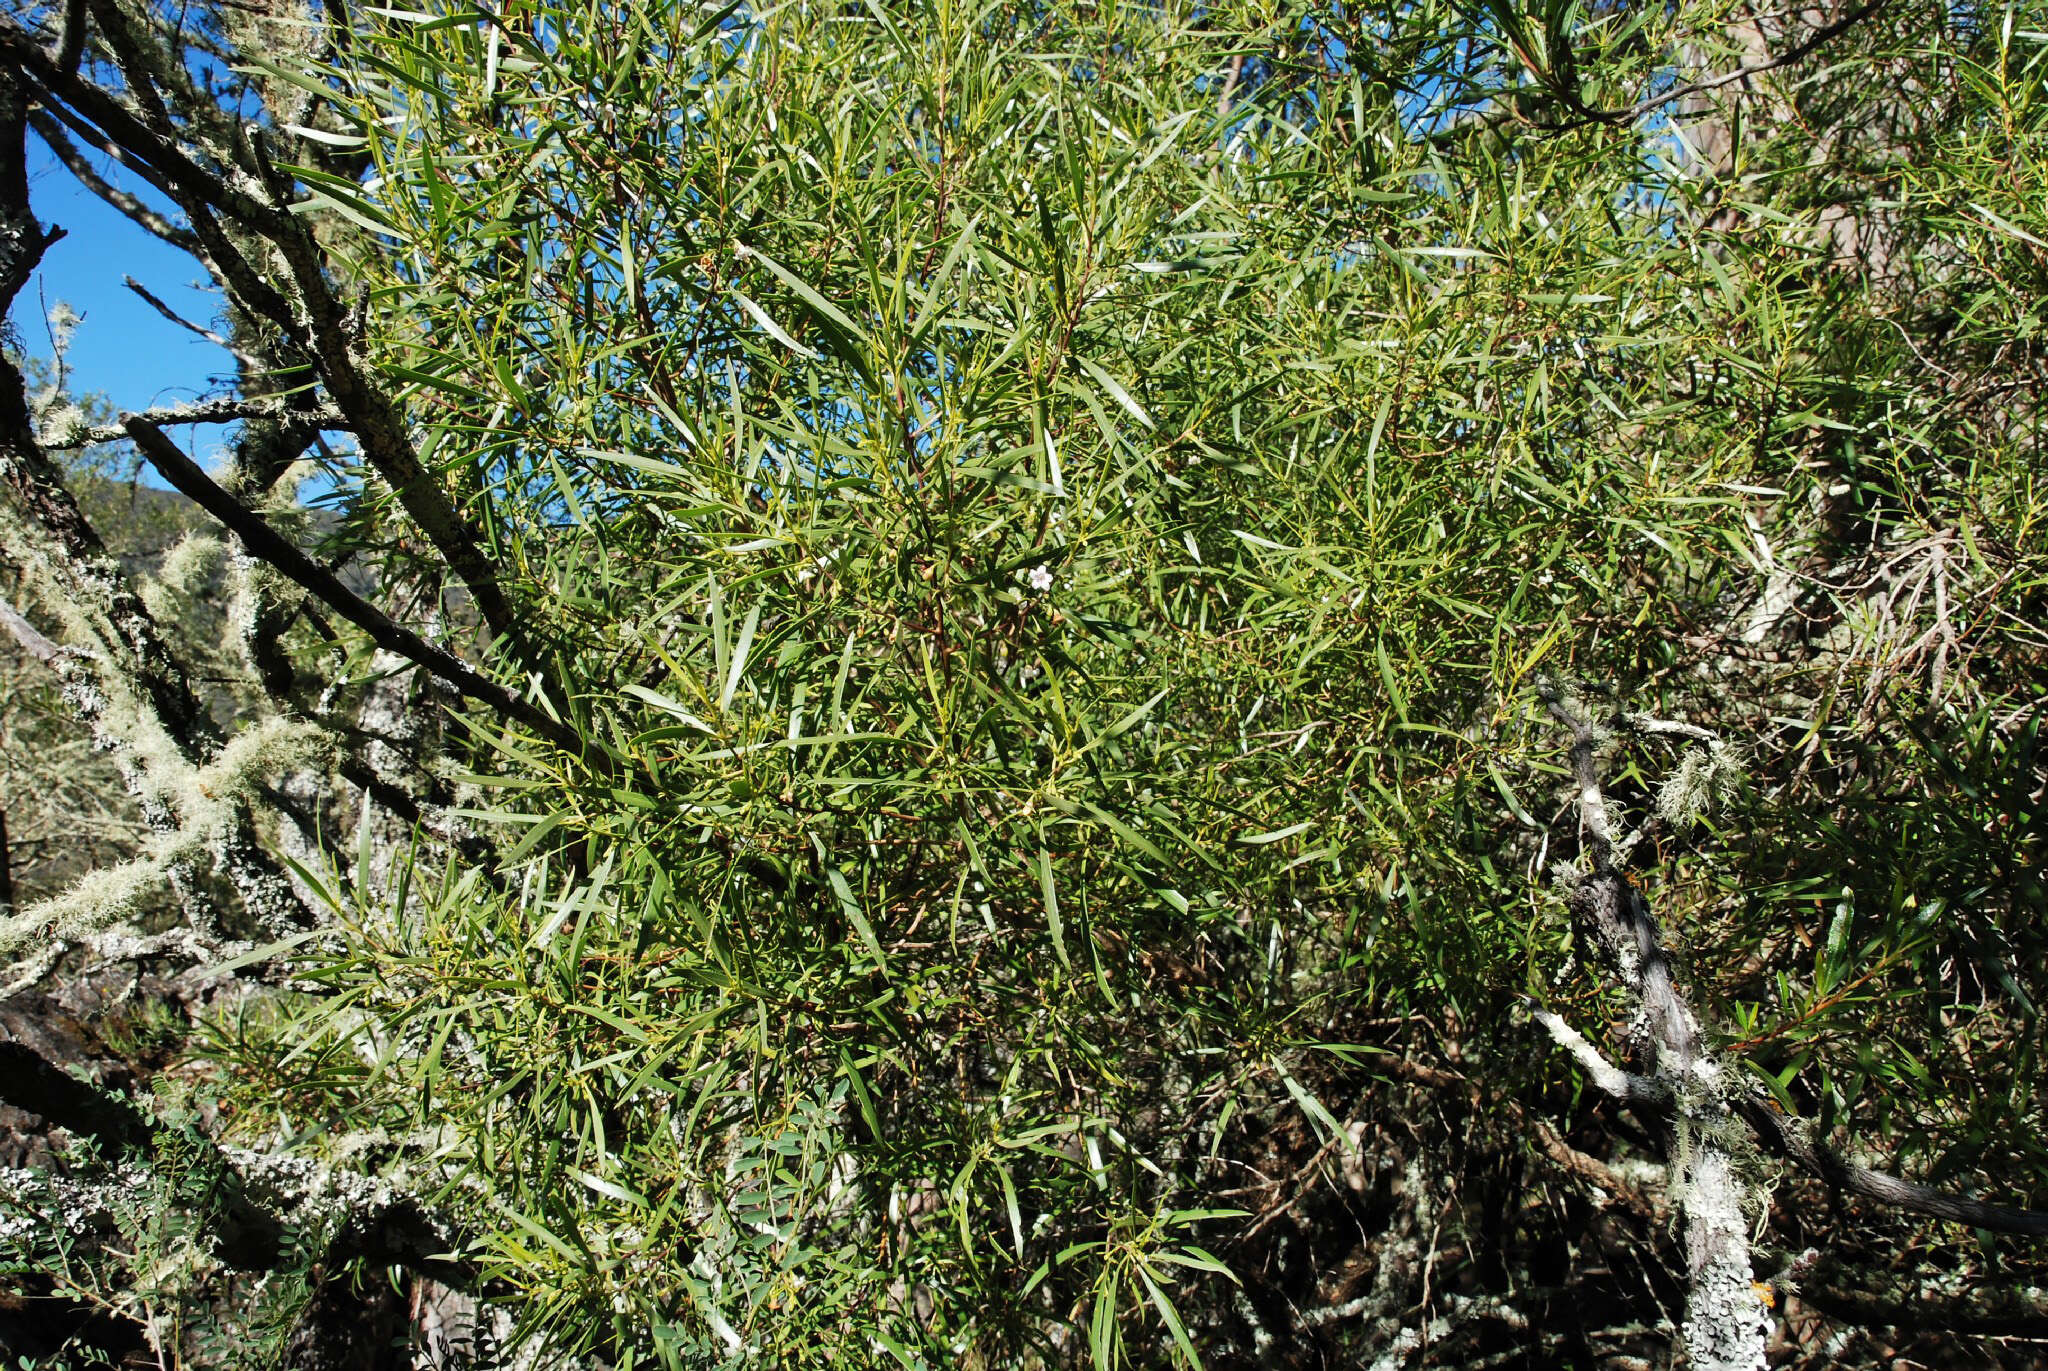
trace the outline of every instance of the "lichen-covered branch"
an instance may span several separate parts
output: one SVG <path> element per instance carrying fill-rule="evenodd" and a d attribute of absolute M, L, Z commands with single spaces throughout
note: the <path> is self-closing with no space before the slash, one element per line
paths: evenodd
<path fill-rule="evenodd" d="M 1810 1136 L 1801 1120 L 1784 1115 L 1754 1091 L 1738 1088 L 1705 1044 L 1697 1022 L 1676 986 L 1648 900 L 1619 869 L 1616 855 L 1628 842 L 1614 833 L 1604 795 L 1598 753 L 1606 735 L 1587 709 L 1551 682 L 1538 690 L 1551 716 L 1573 731 L 1571 757 L 1580 823 L 1591 868 L 1576 878 L 1566 898 L 1582 941 L 1633 995 L 1638 1006 L 1630 1042 L 1646 1071 L 1640 1075 L 1621 1070 L 1557 1015 L 1541 1010 L 1534 1017 L 1601 1090 L 1619 1100 L 1648 1110 L 1673 1133 L 1693 1283 L 1686 1337 L 1695 1365 L 1761 1366 L 1763 1324 L 1749 1291 L 1748 1220 L 1753 1198 L 1735 1163 L 1752 1137 L 1773 1155 L 1792 1160 L 1833 1187 L 1893 1207 L 2003 1233 L 2048 1236 L 2048 1212 L 1995 1204 L 1950 1194 L 1852 1163 Z M 1611 722 L 1619 730 L 1701 744 L 1712 772 L 1726 763 L 1721 739 L 1694 725 L 1619 713 Z M 1840 1308 L 1863 1307 L 1854 1301 L 1836 1301 Z"/>
<path fill-rule="evenodd" d="M 1683 1337 L 1692 1365 L 1702 1371 L 1759 1371 L 1765 1364 L 1766 1309 L 1757 1295 L 1751 1263 L 1748 1212 L 1754 1200 L 1733 1148 L 1742 1131 L 1729 1102 L 1725 1073 L 1703 1040 L 1697 1021 L 1677 989 L 1647 900 L 1615 861 L 1618 843 L 1607 807 L 1597 753 L 1604 736 L 1589 714 L 1548 681 L 1538 690 L 1551 715 L 1572 731 L 1571 757 L 1579 820 L 1591 869 L 1577 875 L 1567 898 L 1581 940 L 1631 994 L 1637 1007 L 1630 1042 L 1639 1064 L 1635 1075 L 1614 1067 L 1586 1040 L 1552 1013 L 1537 1018 L 1602 1089 L 1631 1104 L 1662 1103 L 1671 1126 L 1674 1191 L 1683 1220 L 1689 1282 Z"/>
<path fill-rule="evenodd" d="M 201 254 L 243 308 L 283 330 L 316 372 L 372 467 L 388 482 L 402 506 L 470 591 L 482 619 L 522 663 L 535 661 L 487 553 L 437 477 L 423 466 L 397 408 L 364 364 L 348 308 L 335 292 L 326 261 L 305 219 L 288 208 L 289 182 L 279 178 L 262 151 L 261 134 L 242 130 L 198 158 L 180 143 L 168 122 L 147 117 L 160 78 L 176 85 L 183 75 L 133 23 L 118 24 L 101 32 L 144 108 L 137 110 L 89 80 L 55 66 L 36 39 L 13 20 L 0 19 L 0 63 L 12 67 L 49 110 L 142 173 L 184 209 Z M 285 268 L 278 280 L 259 270 L 234 240 L 237 233 L 258 237 Z"/>
<path fill-rule="evenodd" d="M 214 920 L 190 881 L 191 838 L 204 840 L 252 913 L 269 928 L 301 927 L 309 916 L 275 862 L 253 837 L 246 809 L 237 796 L 207 797 L 210 823 L 202 835 L 178 809 L 179 786 L 219 759 L 226 744 L 142 598 L 104 545 L 39 439 L 23 376 L 13 362 L 0 362 L 0 483 L 26 517 L 13 536 L 33 576 L 70 615 L 78 634 L 97 644 L 97 652 L 50 659 L 66 680 L 66 695 L 83 719 L 124 755 L 123 772 L 149 823 L 166 845 L 149 866 L 149 877 L 168 876 L 194 926 L 210 934 Z M 54 236 L 42 228 L 29 209 L 26 173 L 26 94 L 13 74 L 0 67 L 0 286 L 0 310 L 10 306 Z M 107 890 L 101 914 L 121 906 L 120 891 Z"/>

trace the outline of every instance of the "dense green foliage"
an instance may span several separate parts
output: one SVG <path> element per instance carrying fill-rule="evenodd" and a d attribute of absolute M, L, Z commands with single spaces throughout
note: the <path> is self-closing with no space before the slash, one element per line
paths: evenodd
<path fill-rule="evenodd" d="M 376 10 L 250 61 L 270 109 L 340 161 L 289 168 L 363 304 L 363 348 L 430 470 L 482 543 L 518 629 L 495 639 L 390 486 L 347 446 L 320 458 L 324 552 L 351 559 L 387 613 L 439 631 L 587 740 L 580 754 L 414 683 L 402 746 L 474 837 L 447 842 L 350 789 L 321 812 L 323 931 L 291 941 L 289 990 L 223 1010 L 194 1036 L 190 1079 L 228 1143 L 367 1167 L 424 1197 L 522 1329 L 609 1364 L 1154 1365 L 1249 1358 L 1292 1292 L 1341 1304 L 1322 1274 L 1375 1242 L 1288 1215 L 1302 1190 L 1424 1162 L 1388 1143 L 1420 1061 L 1484 1084 L 1462 1146 L 1519 1159 L 1529 1111 L 1577 1115 L 1566 1066 L 1521 1016 L 1533 996 L 1592 1031 L 1620 1003 L 1580 973 L 1548 869 L 1574 852 L 1556 736 L 1529 691 L 1556 673 L 1736 742 L 1741 778 L 1678 773 L 1675 749 L 1618 756 L 1615 796 L 1640 819 L 1681 775 L 1637 860 L 1712 1025 L 1784 1105 L 1910 1174 L 2017 1199 L 2048 1195 L 2041 1117 L 2043 517 L 2039 392 L 2048 245 L 2048 13 L 1894 4 L 1768 77 L 1735 125 L 1713 95 L 1657 103 L 1674 79 L 1744 60 L 1740 25 L 1722 5 L 1351 9 L 1094 5 L 653 7 L 550 2 L 432 15 Z M 1447 1290 L 1499 1293 L 1567 1220 L 1475 1197 L 1436 1218 L 1474 1256 Z M 282 640 L 300 670 L 340 684 L 284 714 L 329 729 L 400 664 L 302 615 Z M 1931 1237 L 1982 1268 L 2039 1269 L 2038 1249 Z M 1819 1218 L 1781 1213 L 1768 1243 L 1795 1252 Z M 1294 1224 L 1312 1251 L 1304 1278 L 1269 1243 Z"/>

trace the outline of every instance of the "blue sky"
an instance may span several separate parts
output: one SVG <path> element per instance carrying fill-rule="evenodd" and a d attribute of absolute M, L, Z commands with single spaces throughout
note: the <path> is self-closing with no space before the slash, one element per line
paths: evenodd
<path fill-rule="evenodd" d="M 122 284 L 124 276 L 132 276 L 184 317 L 203 326 L 216 325 L 220 300 L 211 290 L 197 288 L 206 278 L 198 262 L 143 231 L 90 193 L 31 138 L 31 207 L 41 223 L 63 227 L 67 235 L 46 252 L 39 270 L 15 302 L 11 316 L 27 353 L 48 357 L 51 347 L 44 311 L 62 299 L 81 315 L 68 356 L 73 391 L 102 393 L 119 409 L 134 410 L 189 401 L 208 394 L 214 378 L 232 372 L 233 362 L 227 351 L 168 321 Z M 208 463 L 227 431 L 213 426 L 170 430 L 203 463 Z"/>

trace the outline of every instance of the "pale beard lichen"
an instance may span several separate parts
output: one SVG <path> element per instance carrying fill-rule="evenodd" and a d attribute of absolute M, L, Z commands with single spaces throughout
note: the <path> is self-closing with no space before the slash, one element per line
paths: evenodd
<path fill-rule="evenodd" d="M 46 448 L 54 451 L 84 446 L 91 427 L 90 419 L 78 406 L 66 400 L 60 400 L 37 412 L 37 441 Z"/>
<path fill-rule="evenodd" d="M 47 928 L 51 938 L 69 939 L 95 932 L 133 913 L 164 877 L 165 863 L 154 853 L 116 865 L 88 872 L 63 893 L 27 907 L 0 922 L 0 957 L 12 957 L 26 943 Z"/>
<path fill-rule="evenodd" d="M 1673 828 L 1684 829 L 1700 819 L 1716 804 L 1723 804 L 1732 798 L 1741 770 L 1728 747 L 1716 741 L 1704 747 L 1689 748 L 1677 767 L 1669 774 L 1657 793 L 1658 814 Z"/>
<path fill-rule="evenodd" d="M 255 797 L 255 788 L 262 779 L 308 764 L 325 753 L 328 744 L 325 733 L 314 723 L 271 717 L 236 735 L 204 767 L 193 767 L 174 755 L 149 758 L 158 793 L 174 805 L 187 843 L 199 843 L 227 822 L 236 802 Z"/>
<path fill-rule="evenodd" d="M 230 564 L 227 622 L 230 639 L 247 647 L 263 630 L 265 605 L 276 598 L 282 580 L 275 572 L 243 550 L 239 544 Z"/>
<path fill-rule="evenodd" d="M 179 826 L 152 838 L 141 855 L 125 863 L 87 873 L 63 893 L 23 909 L 0 924 L 0 957 L 13 957 L 32 937 L 73 938 L 101 930 L 133 914 L 144 897 L 159 885 L 175 864 L 199 858 L 239 821 L 239 805 L 255 796 L 258 785 L 269 777 L 323 760 L 329 741 L 317 725 L 272 717 L 234 737 L 209 765 L 193 768 L 168 749 L 148 760 L 153 797 L 174 811 Z"/>
<path fill-rule="evenodd" d="M 221 566 L 226 549 L 218 539 L 204 533 L 188 533 L 166 554 L 156 576 L 143 580 L 141 591 L 146 607 L 158 621 L 176 621 L 186 617 L 195 603 L 206 595 Z"/>

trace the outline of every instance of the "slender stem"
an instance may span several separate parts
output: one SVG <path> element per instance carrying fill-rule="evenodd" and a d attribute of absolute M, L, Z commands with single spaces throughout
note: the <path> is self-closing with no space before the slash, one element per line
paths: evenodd
<path fill-rule="evenodd" d="M 12 871 L 5 807 L 0 805 L 0 914 L 11 913 L 17 901 Z"/>

